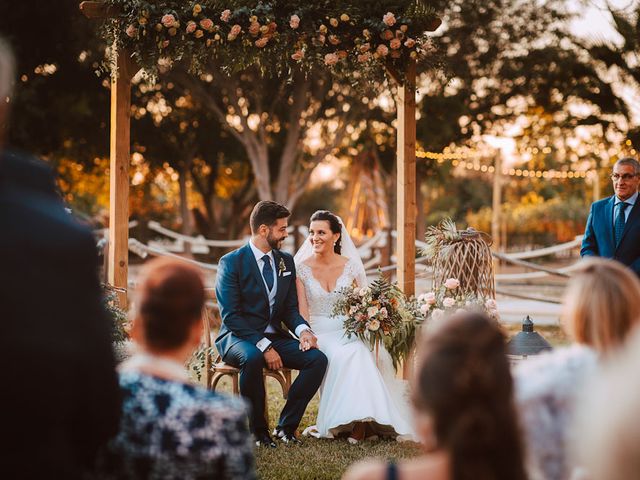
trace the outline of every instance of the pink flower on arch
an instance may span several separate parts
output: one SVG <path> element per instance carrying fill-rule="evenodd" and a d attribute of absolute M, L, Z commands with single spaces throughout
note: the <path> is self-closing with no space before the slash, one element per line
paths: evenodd
<path fill-rule="evenodd" d="M 199 22 L 200 26 L 205 30 L 209 30 L 212 29 L 214 24 L 212 20 L 208 18 L 205 18 Z"/>
<path fill-rule="evenodd" d="M 296 29 L 299 27 L 300 21 L 300 17 L 297 15 L 295 14 L 291 16 L 290 21 L 290 26 L 292 29 Z"/>
<path fill-rule="evenodd" d="M 293 60 L 297 61 L 301 61 L 304 57 L 304 51 L 302 50 L 298 50 L 292 54 L 291 57 Z M 353 312 L 349 312 L 352 314 L 353 314 Z"/>
<path fill-rule="evenodd" d="M 379 56 L 385 57 L 389 52 L 389 50 L 387 46 L 383 44 L 381 44 L 377 47 L 376 52 Z"/>
<path fill-rule="evenodd" d="M 136 37 L 138 30 L 136 26 L 132 24 L 128 26 L 125 32 L 127 35 L 128 36 L 132 38 Z"/>
<path fill-rule="evenodd" d="M 260 33 L 260 29 L 261 25 L 257 22 L 252 22 L 250 25 L 249 29 L 249 33 L 254 36 L 258 35 Z"/>
<path fill-rule="evenodd" d="M 393 38 L 390 43 L 390 47 L 392 50 L 396 50 L 400 48 L 401 46 L 401 40 L 397 38 Z"/>
<path fill-rule="evenodd" d="M 189 21 L 187 24 L 185 32 L 189 34 L 194 32 L 196 30 L 197 26 L 197 24 L 193 21 Z"/>
<path fill-rule="evenodd" d="M 225 22 L 227 22 L 229 21 L 231 16 L 231 12 L 229 9 L 225 9 L 221 14 L 220 19 Z"/>
<path fill-rule="evenodd" d="M 255 45 L 260 48 L 261 48 L 265 47 L 268 42 L 269 39 L 267 37 L 263 37 L 255 41 Z"/>
<path fill-rule="evenodd" d="M 393 13 L 391 12 L 387 12 L 383 17 L 383 22 L 388 26 L 392 26 L 396 23 L 396 19 Z"/>
<path fill-rule="evenodd" d="M 176 21 L 175 17 L 171 14 L 166 14 L 162 17 L 161 21 L 162 25 L 168 28 L 172 27 Z"/>
<path fill-rule="evenodd" d="M 324 59 L 324 63 L 329 66 L 335 65 L 338 61 L 339 60 L 338 56 L 334 53 L 329 53 L 325 55 Z"/>

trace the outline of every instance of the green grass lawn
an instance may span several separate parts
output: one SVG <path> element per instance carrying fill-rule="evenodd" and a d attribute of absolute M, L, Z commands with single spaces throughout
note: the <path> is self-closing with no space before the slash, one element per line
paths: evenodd
<path fill-rule="evenodd" d="M 350 464 L 366 458 L 397 459 L 417 456 L 421 452 L 419 444 L 408 442 L 399 443 L 394 441 L 382 440 L 351 445 L 344 439 L 332 440 L 303 438 L 304 446 L 288 446 L 280 444 L 277 449 L 256 449 L 256 465 L 259 478 L 265 480 L 322 480 L 339 479 Z M 267 381 L 267 392 L 269 400 L 269 413 L 270 429 L 274 428 L 280 412 L 284 405 L 284 401 L 279 384 L 270 377 Z M 568 343 L 568 339 L 558 327 L 536 326 L 536 330 L 555 347 Z M 309 403 L 299 429 L 300 433 L 308 426 L 315 424 L 318 407 L 318 394 Z M 231 381 L 226 377 L 220 384 L 217 390 L 231 392 Z M 505 326 L 505 330 L 510 337 L 521 330 L 521 325 Z"/>
<path fill-rule="evenodd" d="M 302 437 L 304 444 L 300 446 L 288 446 L 281 444 L 275 449 L 256 448 L 256 465 L 259 478 L 265 480 L 322 480 L 339 479 L 349 465 L 364 458 L 374 457 L 388 459 L 399 459 L 418 455 L 420 451 L 419 445 L 412 442 L 397 442 L 388 440 L 368 441 L 353 446 L 344 439 L 331 440 Z M 284 405 L 284 401 L 279 384 L 273 379 L 268 378 L 267 383 L 267 392 L 269 400 L 269 412 L 270 430 L 274 428 L 280 412 Z M 318 406 L 318 395 L 309 403 L 299 429 L 300 433 L 308 426 L 315 424 Z M 231 391 L 230 381 L 226 378 L 221 381 L 218 391 Z"/>

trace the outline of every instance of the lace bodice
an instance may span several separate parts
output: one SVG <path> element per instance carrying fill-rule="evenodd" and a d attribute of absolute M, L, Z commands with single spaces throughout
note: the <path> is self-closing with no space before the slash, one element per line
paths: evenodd
<path fill-rule="evenodd" d="M 304 263 L 296 264 L 297 276 L 302 282 L 304 286 L 310 316 L 314 316 L 318 315 L 327 316 L 331 315 L 334 304 L 339 297 L 339 293 L 340 289 L 350 286 L 355 280 L 358 285 L 363 285 L 366 281 L 358 271 L 354 263 L 349 259 L 345 265 L 343 272 L 337 279 L 335 289 L 331 292 L 327 292 L 315 278 L 312 273 L 312 269 Z"/>

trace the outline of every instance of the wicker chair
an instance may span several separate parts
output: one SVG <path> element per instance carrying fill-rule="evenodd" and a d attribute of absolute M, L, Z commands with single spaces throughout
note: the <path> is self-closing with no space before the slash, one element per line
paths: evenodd
<path fill-rule="evenodd" d="M 208 388 L 215 391 L 221 379 L 226 376 L 230 377 L 232 381 L 232 390 L 234 394 L 239 395 L 239 378 L 240 370 L 223 362 L 221 357 L 218 353 L 212 363 L 210 354 L 205 356 L 206 383 Z M 283 398 L 287 398 L 292 381 L 292 371 L 288 368 L 283 368 L 276 370 L 270 370 L 265 368 L 263 371 L 263 380 L 266 384 L 266 378 L 271 377 L 277 380 L 282 389 Z M 204 324 L 204 328 L 205 344 L 209 353 L 212 346 L 210 316 L 205 306 L 202 316 Z M 267 402 L 269 397 L 265 396 L 265 417 L 269 423 Z"/>

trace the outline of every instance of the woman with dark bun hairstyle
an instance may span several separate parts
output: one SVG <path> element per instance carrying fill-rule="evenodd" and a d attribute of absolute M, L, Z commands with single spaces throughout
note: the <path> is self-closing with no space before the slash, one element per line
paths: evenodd
<path fill-rule="evenodd" d="M 420 349 L 419 364 L 414 381 L 412 395 L 416 428 L 423 444 L 425 455 L 416 459 L 396 463 L 365 462 L 351 467 L 342 480 L 395 480 L 526 480 L 523 462 L 523 450 L 513 398 L 513 383 L 506 355 L 504 337 L 498 325 L 484 316 L 476 313 L 466 313 L 453 316 L 427 335 Z"/>
<path fill-rule="evenodd" d="M 139 351 L 119 367 L 120 386 L 123 397 L 123 409 L 119 432 L 101 456 L 99 464 L 100 478 L 127 479 L 255 479 L 253 450 L 248 431 L 246 408 L 240 399 L 220 395 L 192 384 L 186 371 L 185 364 L 200 343 L 203 329 L 201 314 L 205 299 L 204 287 L 201 275 L 197 268 L 180 261 L 168 259 L 156 259 L 145 265 L 142 282 L 136 300 L 136 313 L 131 333 Z"/>
<path fill-rule="evenodd" d="M 340 297 L 340 289 L 355 285 L 362 290 L 367 289 L 367 279 L 361 258 L 342 222 L 335 214 L 322 209 L 311 216 L 308 239 L 295 256 L 297 275 L 298 302 L 301 315 L 308 321 L 318 340 L 318 347 L 328 358 L 328 365 L 320 392 L 320 400 L 316 425 L 307 429 L 305 433 L 324 438 L 346 436 L 349 443 L 357 443 L 367 438 L 384 436 L 400 440 L 415 439 L 415 433 L 410 421 L 410 407 L 406 393 L 406 383 L 396 378 L 391 359 L 384 347 L 380 348 L 377 355 L 357 337 L 344 335 L 344 315 L 332 315 L 333 306 Z"/>

